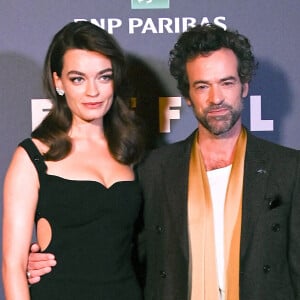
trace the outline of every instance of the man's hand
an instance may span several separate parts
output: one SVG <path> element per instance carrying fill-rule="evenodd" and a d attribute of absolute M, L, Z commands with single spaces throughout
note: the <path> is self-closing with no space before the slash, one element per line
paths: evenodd
<path fill-rule="evenodd" d="M 53 254 L 47 253 L 39 253 L 40 249 L 39 245 L 37 244 L 32 244 L 30 250 L 28 261 L 27 270 L 27 275 L 29 284 L 34 284 L 40 281 L 41 277 L 47 273 L 51 272 L 53 266 L 57 265 L 56 264 L 55 256 Z"/>

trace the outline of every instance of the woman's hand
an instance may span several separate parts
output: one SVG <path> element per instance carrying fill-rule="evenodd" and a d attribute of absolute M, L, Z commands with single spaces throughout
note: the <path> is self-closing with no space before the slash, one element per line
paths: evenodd
<path fill-rule="evenodd" d="M 31 245 L 30 251 L 28 259 L 27 270 L 27 276 L 29 284 L 34 284 L 40 281 L 41 277 L 42 276 L 50 272 L 51 272 L 52 269 L 56 264 L 55 256 L 53 254 L 49 253 L 39 253 L 40 249 L 39 245 L 35 243 Z"/>

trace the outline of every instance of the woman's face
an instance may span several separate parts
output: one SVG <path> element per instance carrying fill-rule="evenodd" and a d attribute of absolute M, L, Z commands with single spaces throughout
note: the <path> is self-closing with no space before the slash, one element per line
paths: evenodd
<path fill-rule="evenodd" d="M 98 121 L 102 122 L 103 118 L 110 108 L 112 104 L 114 92 L 113 75 L 112 64 L 109 58 L 97 52 L 79 49 L 71 49 L 66 51 L 63 58 L 63 66 L 60 78 L 54 71 L 53 76 L 55 87 L 64 91 L 67 103 L 73 115 L 73 124 Z"/>

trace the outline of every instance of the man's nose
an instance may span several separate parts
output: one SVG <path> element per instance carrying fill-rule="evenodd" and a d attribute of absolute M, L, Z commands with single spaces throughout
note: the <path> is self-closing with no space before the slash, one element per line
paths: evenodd
<path fill-rule="evenodd" d="M 216 85 L 215 86 L 211 86 L 209 97 L 209 102 L 216 105 L 221 104 L 224 100 L 224 95 L 220 86 Z"/>

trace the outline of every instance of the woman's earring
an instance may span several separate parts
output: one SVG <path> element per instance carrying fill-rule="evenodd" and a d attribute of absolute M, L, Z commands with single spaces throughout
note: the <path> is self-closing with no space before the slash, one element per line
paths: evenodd
<path fill-rule="evenodd" d="M 61 89 L 57 87 L 56 86 L 56 91 L 58 95 L 63 96 L 64 95 L 64 91 Z"/>

